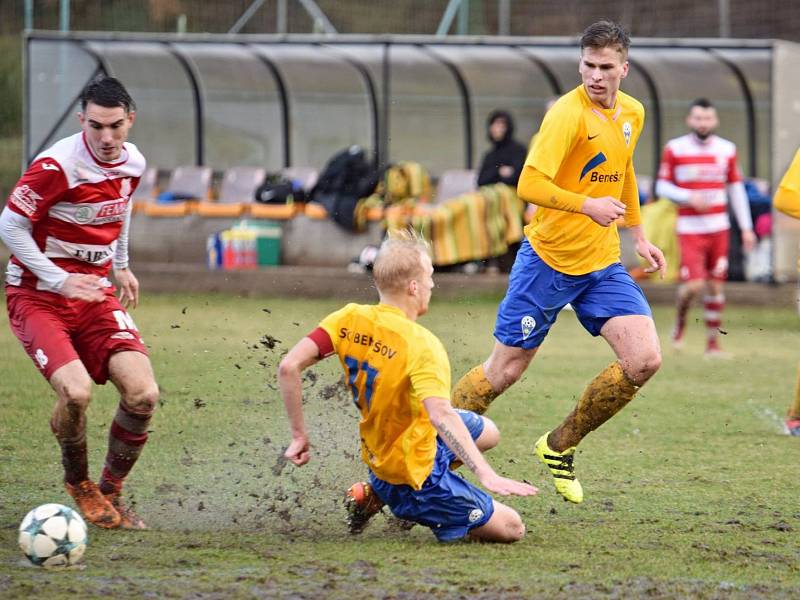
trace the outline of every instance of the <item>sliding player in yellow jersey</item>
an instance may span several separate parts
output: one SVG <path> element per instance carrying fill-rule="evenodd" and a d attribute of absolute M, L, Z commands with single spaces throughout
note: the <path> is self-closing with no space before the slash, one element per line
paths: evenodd
<path fill-rule="evenodd" d="M 457 384 L 453 392 L 453 406 L 483 413 L 491 401 L 522 376 L 564 305 L 570 303 L 583 326 L 593 335 L 603 335 L 618 357 L 589 383 L 574 409 L 559 426 L 538 438 L 534 452 L 553 474 L 556 490 L 567 500 L 577 503 L 583 501 L 583 491 L 574 474 L 573 459 L 577 443 L 626 405 L 661 365 L 660 344 L 645 296 L 620 263 L 620 245 L 616 221 L 624 215 L 625 225 L 631 229 L 638 253 L 649 262 L 648 272 L 665 271 L 664 254 L 647 240 L 641 228 L 638 195 L 632 157 L 645 120 L 642 104 L 618 90 L 622 79 L 627 75 L 629 38 L 622 26 L 604 20 L 587 27 L 581 39 L 580 75 L 583 83 L 559 99 L 545 116 L 522 173 L 517 192 L 522 199 L 538 206 L 510 275 L 507 294 L 498 309 L 494 348 L 487 361 L 468 372 Z"/>
<path fill-rule="evenodd" d="M 284 455 L 299 467 L 310 459 L 310 444 L 303 421 L 301 371 L 334 353 L 338 356 L 361 418 L 359 425 L 362 459 L 370 469 L 370 483 L 357 484 L 358 496 L 349 498 L 351 532 L 357 533 L 385 503 L 397 518 L 429 526 L 440 542 L 469 537 L 492 542 L 512 542 L 521 539 L 526 529 L 518 513 L 451 471 L 460 462 L 470 468 L 487 490 L 503 495 L 533 495 L 538 491 L 532 486 L 496 475 L 481 453 L 497 444 L 500 434 L 491 420 L 471 412 L 454 410 L 450 403 L 450 365 L 442 344 L 432 333 L 414 321 L 427 311 L 433 285 L 433 268 L 425 243 L 410 233 L 384 242 L 372 270 L 381 301 L 376 305 L 349 304 L 326 317 L 314 331 L 297 343 L 282 361 L 279 368 L 279 384 L 290 422 L 292 439 Z"/>
<path fill-rule="evenodd" d="M 794 218 L 800 219 L 800 149 L 798 149 L 790 166 L 781 181 L 773 199 L 774 208 Z M 794 399 L 787 414 L 786 425 L 788 433 L 793 436 L 800 436 L 800 370 L 799 368 Z"/>

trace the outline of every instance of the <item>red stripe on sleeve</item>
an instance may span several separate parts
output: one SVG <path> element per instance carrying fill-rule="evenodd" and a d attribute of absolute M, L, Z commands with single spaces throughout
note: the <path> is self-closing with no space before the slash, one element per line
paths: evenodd
<path fill-rule="evenodd" d="M 318 327 L 306 336 L 313 341 L 317 346 L 319 350 L 319 355 L 321 358 L 325 358 L 333 354 L 334 352 L 333 344 L 329 335 L 323 328 Z"/>

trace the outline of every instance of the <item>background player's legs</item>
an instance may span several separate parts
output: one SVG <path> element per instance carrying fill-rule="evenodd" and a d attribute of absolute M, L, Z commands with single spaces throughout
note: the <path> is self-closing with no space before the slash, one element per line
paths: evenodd
<path fill-rule="evenodd" d="M 658 338 L 653 320 L 647 315 L 628 315 L 610 318 L 601 329 L 601 334 L 611 346 L 618 358 L 589 383 L 574 409 L 559 426 L 550 433 L 547 441 L 550 448 L 558 452 L 562 452 L 577 445 L 589 433 L 600 426 L 620 410 L 632 399 L 636 392 L 661 366 L 661 356 Z"/>
<path fill-rule="evenodd" d="M 149 359 L 145 354 L 133 351 L 124 351 L 112 354 L 109 360 L 109 376 L 119 390 L 121 396 L 118 409 L 110 428 L 108 452 L 100 483 L 101 491 L 106 495 L 120 493 L 123 482 L 138 458 L 147 439 L 147 429 L 159 396 L 159 392 Z"/>
<path fill-rule="evenodd" d="M 518 541 L 525 535 L 525 526 L 519 514 L 513 509 L 493 499 L 494 512 L 487 523 L 471 530 L 467 536 L 471 539 L 489 542 L 509 543 Z"/>
<path fill-rule="evenodd" d="M 712 279 L 708 281 L 708 294 L 703 298 L 704 306 L 704 317 L 707 337 L 706 350 L 706 355 L 711 356 L 719 354 L 720 350 L 718 338 L 722 323 L 721 318 L 725 305 L 724 288 L 724 281 Z"/>
<path fill-rule="evenodd" d="M 454 388 L 452 396 L 453 407 L 469 410 L 481 414 L 485 412 L 492 401 L 522 376 L 539 348 L 527 349 L 509 346 L 496 341 L 492 353 L 485 363 L 472 369 L 459 380 Z"/>
<path fill-rule="evenodd" d="M 798 370 L 794 399 L 788 410 L 786 424 L 789 434 L 795 436 L 800 436 L 800 366 Z"/>
<path fill-rule="evenodd" d="M 57 396 L 50 424 L 61 449 L 65 482 L 74 485 L 88 479 L 88 463 L 86 437 L 86 411 L 91 399 L 91 390 L 92 382 L 84 365 L 78 360 L 74 360 L 59 368 L 53 373 L 49 381 Z"/>
<path fill-rule="evenodd" d="M 695 298 L 702 293 L 705 285 L 705 281 L 701 279 L 697 279 L 688 281 L 680 285 L 677 292 L 676 311 L 676 321 L 671 336 L 673 346 L 678 347 L 682 347 L 687 321 L 688 312 Z"/>

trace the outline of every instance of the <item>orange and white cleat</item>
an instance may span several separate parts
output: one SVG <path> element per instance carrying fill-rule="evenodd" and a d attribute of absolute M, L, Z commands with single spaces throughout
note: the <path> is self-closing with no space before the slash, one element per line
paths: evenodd
<path fill-rule="evenodd" d="M 360 534 L 365 528 L 371 518 L 382 510 L 383 503 L 380 499 L 374 492 L 369 483 L 365 482 L 359 482 L 352 485 L 346 492 L 344 501 L 346 512 L 346 522 L 351 534 Z"/>
<path fill-rule="evenodd" d="M 114 528 L 120 525 L 121 517 L 110 501 L 101 493 L 98 486 L 93 481 L 85 480 L 73 485 L 65 482 L 66 492 L 72 497 L 85 520 L 99 527 L 106 528 Z"/>

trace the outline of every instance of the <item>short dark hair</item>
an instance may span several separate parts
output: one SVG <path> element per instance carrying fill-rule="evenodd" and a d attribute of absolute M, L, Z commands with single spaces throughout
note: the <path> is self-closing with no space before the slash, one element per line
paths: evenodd
<path fill-rule="evenodd" d="M 135 103 L 121 82 L 117 78 L 106 76 L 99 76 L 90 82 L 83 90 L 80 97 L 82 110 L 85 111 L 86 107 L 89 102 L 108 108 L 123 107 L 128 114 L 136 109 Z"/>
<path fill-rule="evenodd" d="M 708 98 L 702 97 L 694 100 L 690 105 L 689 110 L 695 107 L 698 107 L 706 109 L 711 108 L 715 108 L 715 106 Z"/>
<path fill-rule="evenodd" d="M 580 47 L 582 51 L 586 48 L 599 49 L 609 47 L 614 47 L 626 57 L 630 46 L 630 38 L 628 33 L 623 26 L 615 22 L 608 20 L 601 20 L 590 25 L 585 29 L 580 39 Z"/>

